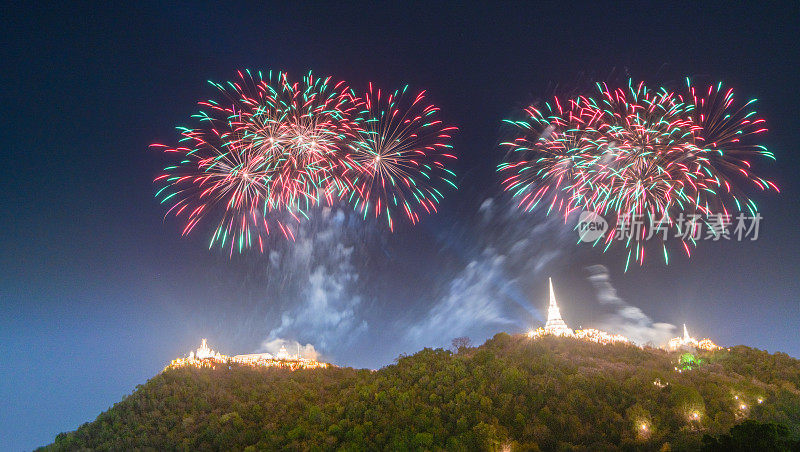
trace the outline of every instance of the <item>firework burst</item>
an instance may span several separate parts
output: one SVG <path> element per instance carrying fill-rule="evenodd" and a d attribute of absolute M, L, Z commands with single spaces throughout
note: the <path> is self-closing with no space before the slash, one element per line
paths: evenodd
<path fill-rule="evenodd" d="M 155 196 L 169 206 L 167 213 L 186 219 L 182 234 L 187 235 L 203 221 L 216 223 L 208 248 L 217 246 L 232 254 L 253 247 L 264 252 L 266 236 L 276 229 L 289 240 L 295 238 L 289 223 L 300 221 L 313 207 L 322 203 L 332 205 L 341 200 L 349 200 L 363 215 L 385 216 L 390 228 L 394 228 L 393 216 L 402 211 L 414 224 L 419 220 L 421 211 L 434 212 L 443 196 L 436 184 L 442 182 L 455 186 L 452 172 L 445 163 L 456 157 L 451 153 L 450 134 L 456 128 L 443 126 L 438 108 L 425 102 L 424 91 L 415 97 L 404 96 L 406 89 L 386 95 L 371 88 L 362 100 L 343 83 L 309 74 L 294 82 L 283 72 L 255 73 L 240 71 L 236 80 L 223 83 L 210 82 L 222 94 L 219 99 L 200 102 L 201 110 L 192 117 L 201 124 L 196 128 L 179 128 L 181 145 L 175 148 L 158 144 L 152 146 L 179 157 L 179 163 L 167 167 L 154 181 L 160 186 Z"/>
<path fill-rule="evenodd" d="M 274 185 L 284 198 L 284 205 L 302 210 L 316 203 L 322 198 L 330 204 L 351 189 L 351 183 L 346 177 L 346 172 L 354 167 L 347 145 L 354 140 L 357 132 L 352 117 L 357 105 L 355 96 L 343 82 L 333 83 L 330 78 L 316 78 L 309 73 L 301 82 L 283 85 L 285 95 L 282 104 L 288 106 L 282 117 L 284 147 L 281 155 L 276 160 L 276 165 L 280 169 Z"/>
<path fill-rule="evenodd" d="M 555 211 L 567 216 L 575 210 L 591 210 L 610 220 L 609 232 L 595 243 L 603 242 L 607 250 L 617 238 L 628 248 L 628 259 L 644 263 L 646 241 L 656 232 L 665 237 L 678 237 L 687 255 L 696 244 L 695 235 L 681 230 L 676 217 L 730 215 L 731 200 L 739 210 L 745 208 L 755 213 L 755 203 L 733 184 L 735 177 L 754 183 L 761 190 L 777 190 L 776 185 L 751 173 L 751 158 L 759 156 L 774 157 L 763 145 L 752 143 L 754 138 L 765 131 L 764 121 L 748 110 L 754 101 L 736 107 L 732 90 L 723 91 L 720 84 L 699 92 L 690 85 L 687 94 L 676 94 L 665 89 L 651 90 L 642 83 L 635 85 L 630 82 L 626 88 L 611 89 L 605 84 L 598 84 L 597 98 L 581 97 L 566 102 L 566 107 L 557 99 L 541 108 L 528 107 L 525 121 L 507 121 L 520 133 L 514 140 L 500 143 L 509 149 L 506 160 L 498 166 L 504 189 L 520 200 L 520 207 L 530 211 L 542 200 L 549 199 L 547 213 Z M 640 218 L 639 227 L 626 232 L 621 227 L 632 218 Z M 660 241 L 665 261 L 669 256 L 664 241 Z"/>
<path fill-rule="evenodd" d="M 445 126 L 438 117 L 439 109 L 425 101 L 425 91 L 414 95 L 407 95 L 408 87 L 392 92 L 383 92 L 370 84 L 363 101 L 363 110 L 359 113 L 360 129 L 357 139 L 351 143 L 352 160 L 355 164 L 352 171 L 352 188 L 349 198 L 355 209 L 366 217 L 384 218 L 392 230 L 394 226 L 394 217 L 399 213 L 407 217 L 412 224 L 419 221 L 421 212 L 434 213 L 443 196 L 436 184 L 442 183 L 455 187 L 454 174 L 447 166 L 448 161 L 457 158 L 452 154 L 451 133 L 457 128 Z"/>
<path fill-rule="evenodd" d="M 187 222 L 181 234 L 188 235 L 205 217 L 220 217 L 208 245 L 227 249 L 230 254 L 256 245 L 263 252 L 265 238 L 270 232 L 270 218 L 286 238 L 293 238 L 291 229 L 282 218 L 297 220 L 322 197 L 330 201 L 342 188 L 344 138 L 351 135 L 348 116 L 356 106 L 344 83 L 332 84 L 330 79 L 316 78 L 310 73 L 299 82 L 291 83 L 283 72 L 265 73 L 239 72 L 238 80 L 223 84 L 209 82 L 223 93 L 223 98 L 198 103 L 204 109 L 192 116 L 203 126 L 198 128 L 178 128 L 183 146 L 174 148 L 153 144 L 167 153 L 181 155 L 181 162 L 166 169 L 154 182 L 163 185 L 155 196 L 171 206 L 167 213 L 185 217 Z"/>
<path fill-rule="evenodd" d="M 605 248 L 609 247 L 614 239 L 623 239 L 629 250 L 629 260 L 632 255 L 642 264 L 645 256 L 644 242 L 656 227 L 671 230 L 677 225 L 671 220 L 672 211 L 693 209 L 698 205 L 690 194 L 696 191 L 697 172 L 690 171 L 685 162 L 691 136 L 691 123 L 685 116 L 686 106 L 672 93 L 664 89 L 652 90 L 641 83 L 637 85 L 629 84 L 627 88 L 610 89 L 604 84 L 598 84 L 599 92 L 598 110 L 601 114 L 596 141 L 598 145 L 596 151 L 604 154 L 603 162 L 590 168 L 586 183 L 576 188 L 581 198 L 580 206 L 609 218 L 613 227 L 605 237 Z M 631 228 L 626 237 L 618 237 L 622 228 L 617 227 L 619 222 L 632 224 L 632 219 L 640 219 L 643 226 Z M 662 241 L 662 250 L 667 253 Z"/>

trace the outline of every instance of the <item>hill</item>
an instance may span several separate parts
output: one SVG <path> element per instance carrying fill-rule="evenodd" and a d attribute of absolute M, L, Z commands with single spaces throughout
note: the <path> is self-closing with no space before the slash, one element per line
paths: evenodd
<path fill-rule="evenodd" d="M 145 449 L 228 450 L 293 449 L 394 450 L 417 449 L 484 450 L 508 448 L 512 450 L 585 450 L 648 449 L 696 450 L 702 446 L 704 434 L 720 438 L 735 425 L 747 420 L 776 423 L 780 434 L 800 438 L 800 361 L 781 353 L 772 354 L 743 346 L 685 355 L 627 345 L 605 345 L 565 338 L 545 337 L 536 340 L 500 333 L 480 347 L 462 348 L 457 352 L 425 349 L 377 371 L 336 368 L 291 371 L 234 366 L 229 369 L 184 368 L 164 371 L 136 389 L 132 394 L 74 432 L 58 434 L 54 443 L 41 450 L 109 449 L 114 450 Z M 747 429 L 733 430 L 733 437 Z"/>

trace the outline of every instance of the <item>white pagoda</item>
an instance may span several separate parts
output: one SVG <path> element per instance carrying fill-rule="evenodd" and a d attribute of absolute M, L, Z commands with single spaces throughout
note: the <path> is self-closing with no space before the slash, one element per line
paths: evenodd
<path fill-rule="evenodd" d="M 691 349 L 714 350 L 721 348 L 710 339 L 706 338 L 699 340 L 696 339 L 689 334 L 685 323 L 683 326 L 683 337 L 677 337 L 670 339 L 667 345 L 667 350 L 674 351 L 684 349 Z"/>
<path fill-rule="evenodd" d="M 551 278 L 549 278 L 549 297 L 548 318 L 544 328 L 546 334 L 551 334 L 557 336 L 568 335 L 572 335 L 573 331 L 568 327 L 562 318 L 554 295 L 554 291 Z"/>
<path fill-rule="evenodd" d="M 594 342 L 602 344 L 623 343 L 630 343 L 629 339 L 621 335 L 613 334 L 591 328 L 585 329 L 581 329 L 574 331 L 568 327 L 562 318 L 555 298 L 552 279 L 549 279 L 549 296 L 548 317 L 545 326 L 528 332 L 528 337 L 534 339 L 549 335 L 561 337 L 567 337 Z"/>

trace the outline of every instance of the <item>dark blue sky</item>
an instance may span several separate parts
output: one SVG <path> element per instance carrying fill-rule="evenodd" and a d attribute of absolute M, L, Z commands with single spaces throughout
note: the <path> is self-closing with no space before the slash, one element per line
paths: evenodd
<path fill-rule="evenodd" d="M 744 344 L 800 356 L 798 186 L 798 3 L 747 5 L 729 3 L 639 4 L 634 9 L 527 3 L 477 6 L 302 5 L 278 4 L 257 7 L 191 2 L 171 7 L 142 2 L 128 9 L 106 4 L 54 4 L 33 9 L 26 3 L 3 6 L 0 86 L 5 164 L 0 169 L 0 252 L 0 449 L 30 449 L 90 420 L 205 338 L 228 355 L 264 349 L 263 341 L 279 338 L 313 344 L 323 356 L 339 364 L 377 368 L 425 346 L 446 346 L 452 337 L 469 334 L 477 343 L 499 331 L 519 332 L 536 323 L 546 296 L 546 276 L 553 275 L 565 319 L 572 324 L 614 323 L 587 280 L 586 266 L 605 264 L 620 296 L 655 322 L 683 324 L 726 345 Z M 297 75 L 312 69 L 363 87 L 369 81 L 391 90 L 406 83 L 427 90 L 446 120 L 461 128 L 455 140 L 459 191 L 449 193 L 440 214 L 391 234 L 337 211 L 321 213 L 295 244 L 275 243 L 273 256 L 227 257 L 205 250 L 206 235 L 181 240 L 177 222 L 164 220 L 151 181 L 163 165 L 163 158 L 147 148 L 152 142 L 175 143 L 175 125 L 189 125 L 196 102 L 214 94 L 206 80 L 227 80 L 240 68 L 281 69 Z M 623 274 L 622 256 L 579 247 L 558 228 L 536 216 L 507 217 L 498 190 L 494 169 L 499 160 L 500 120 L 539 98 L 583 88 L 593 80 L 633 78 L 676 87 L 686 75 L 733 86 L 741 98 L 758 97 L 758 110 L 771 128 L 764 142 L 777 155 L 777 164 L 762 164 L 758 170 L 781 186 L 782 194 L 754 194 L 764 217 L 758 242 L 702 243 L 690 261 L 677 254 L 668 268 L 656 261 Z"/>

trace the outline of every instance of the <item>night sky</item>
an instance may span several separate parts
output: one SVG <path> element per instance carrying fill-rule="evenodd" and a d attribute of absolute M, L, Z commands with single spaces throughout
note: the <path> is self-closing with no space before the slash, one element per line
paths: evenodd
<path fill-rule="evenodd" d="M 500 331 L 519 333 L 542 322 L 549 276 L 553 277 L 563 316 L 569 325 L 616 327 L 647 337 L 661 323 L 689 326 L 691 332 L 726 345 L 743 344 L 800 357 L 799 200 L 798 22 L 798 2 L 741 5 L 735 2 L 674 5 L 638 3 L 634 10 L 524 3 L 462 7 L 317 4 L 253 7 L 189 2 L 179 6 L 142 3 L 126 10 L 110 5 L 57 3 L 31 11 L 29 4 L 3 6 L 0 86 L 5 164 L 1 166 L 0 307 L 0 450 L 28 449 L 51 442 L 56 434 L 91 420 L 206 337 L 213 348 L 230 355 L 270 349 L 277 338 L 313 345 L 322 358 L 340 365 L 375 368 L 390 364 L 399 354 L 448 345 L 453 337 L 467 335 L 478 344 Z M 449 190 L 439 213 L 414 226 L 402 223 L 392 235 L 382 224 L 360 221 L 341 208 L 322 211 L 303 226 L 296 243 L 275 240 L 268 255 L 229 256 L 207 249 L 208 229 L 181 239 L 180 226 L 154 198 L 153 179 L 168 161 L 149 144 L 177 142 L 176 126 L 190 126 L 197 102 L 217 94 L 206 80 L 229 81 L 239 68 L 284 70 L 299 76 L 309 70 L 343 79 L 362 90 L 369 81 L 390 90 L 406 84 L 429 91 L 429 100 L 442 108 L 442 119 L 459 127 L 455 140 L 459 191 Z M 771 131 L 762 139 L 778 160 L 757 165 L 758 172 L 779 185 L 782 194 L 751 192 L 764 218 L 757 242 L 701 243 L 690 260 L 676 252 L 668 267 L 657 258 L 624 272 L 624 255 L 575 244 L 574 230 L 536 214 L 518 215 L 501 195 L 495 169 L 503 154 L 497 144 L 505 134 L 500 122 L 534 101 L 587 89 L 596 79 L 626 84 L 628 77 L 654 85 L 679 86 L 686 77 L 733 86 L 739 99 L 758 98 L 757 109 Z M 588 277 L 594 264 L 605 266 L 621 305 L 638 307 L 642 315 L 632 326 L 603 303 Z"/>

